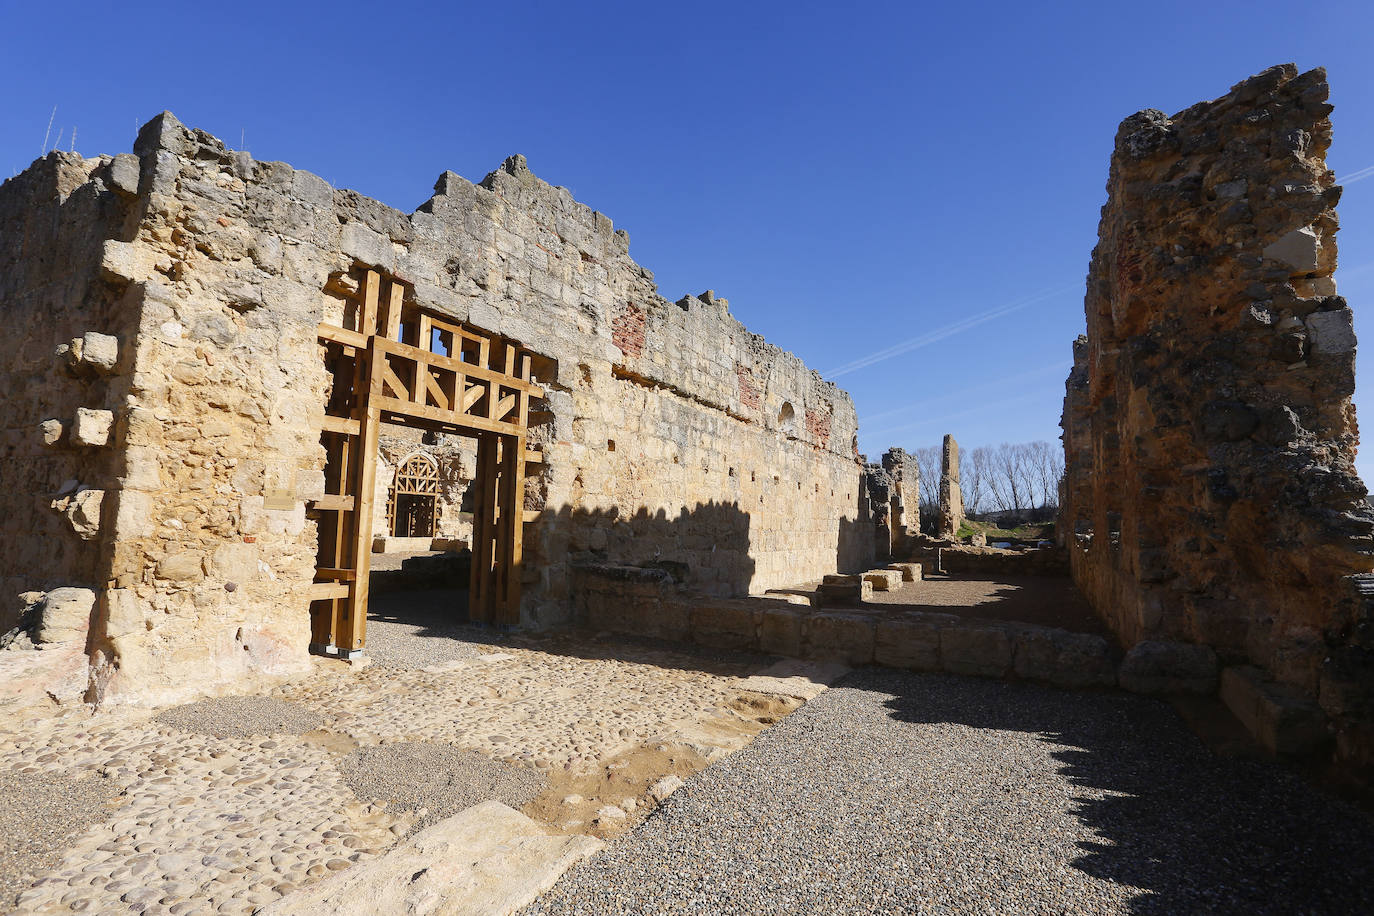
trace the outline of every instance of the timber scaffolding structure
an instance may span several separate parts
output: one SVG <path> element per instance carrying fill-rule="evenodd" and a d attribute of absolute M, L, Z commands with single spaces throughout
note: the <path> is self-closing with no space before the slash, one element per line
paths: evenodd
<path fill-rule="evenodd" d="M 311 592 L 312 652 L 349 657 L 362 651 L 365 643 L 379 428 L 384 422 L 478 439 L 469 617 L 474 622 L 513 626 L 519 620 L 523 544 L 525 463 L 543 461 L 542 453 L 527 448 L 530 401 L 545 394 L 531 379 L 532 354 L 512 341 L 451 322 L 408 303 L 406 284 L 369 267 L 356 270 L 358 285 L 342 320 L 353 328 L 321 323 L 317 330 L 332 381 L 321 434 L 326 451 L 326 495 L 312 504 L 318 521 L 319 543 L 315 581 Z"/>

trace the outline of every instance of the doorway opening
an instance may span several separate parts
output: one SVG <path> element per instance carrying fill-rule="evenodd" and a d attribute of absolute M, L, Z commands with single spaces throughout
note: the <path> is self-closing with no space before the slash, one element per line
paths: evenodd
<path fill-rule="evenodd" d="M 308 506 L 318 522 L 319 542 L 315 580 L 311 593 L 312 651 L 346 657 L 364 650 L 366 634 L 379 434 L 383 424 L 476 438 L 472 552 L 468 614 L 473 622 L 512 625 L 520 620 L 526 463 L 544 460 L 540 452 L 527 447 L 531 400 L 544 397 L 544 391 L 531 380 L 534 354 L 511 339 L 471 328 L 416 305 L 405 282 L 361 265 L 335 285 L 347 302 L 339 323 L 323 322 L 317 330 L 331 380 L 321 435 L 327 453 L 325 495 Z M 418 456 L 408 475 L 398 475 L 389 507 L 393 526 L 434 532 L 438 469 Z"/>

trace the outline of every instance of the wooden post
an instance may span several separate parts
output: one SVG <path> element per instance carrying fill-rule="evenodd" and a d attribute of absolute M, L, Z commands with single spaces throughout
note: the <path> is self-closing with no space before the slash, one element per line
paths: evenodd
<path fill-rule="evenodd" d="M 493 622 L 495 592 L 494 585 L 494 545 L 496 529 L 499 436 L 494 433 L 484 432 L 478 434 L 477 477 L 475 484 L 477 488 L 474 503 L 474 540 L 470 589 L 470 619 L 480 622 Z"/>
<path fill-rule="evenodd" d="M 381 424 L 380 409 L 371 405 L 371 394 L 380 389 L 385 362 L 372 336 L 364 353 L 359 355 L 368 370 L 366 384 L 358 393 L 358 417 L 360 421 L 360 434 L 357 440 L 357 454 L 354 493 L 354 522 L 351 557 L 355 578 L 350 584 L 348 613 L 336 638 L 339 649 L 351 652 L 361 650 L 365 640 L 367 607 L 368 608 L 373 511 L 379 429 Z"/>

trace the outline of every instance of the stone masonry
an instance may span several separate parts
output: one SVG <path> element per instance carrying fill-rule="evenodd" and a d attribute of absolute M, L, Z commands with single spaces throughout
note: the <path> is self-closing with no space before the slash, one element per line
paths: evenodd
<path fill-rule="evenodd" d="M 943 438 L 941 473 L 939 488 L 939 536 L 945 538 L 956 538 L 965 518 L 963 509 L 959 470 L 959 451 L 957 442 L 952 435 L 946 434 Z"/>
<path fill-rule="evenodd" d="M 1374 515 L 1353 465 L 1357 435 L 1353 404 L 1355 343 L 1351 311 L 1334 286 L 1337 187 L 1324 159 L 1332 138 L 1326 73 L 1283 65 L 1246 80 L 1222 97 L 1171 116 L 1149 109 L 1126 118 L 1118 131 L 1099 234 L 1086 285 L 1087 336 L 1076 343 L 1063 416 L 1066 474 L 1061 518 L 1076 582 L 1128 647 L 1150 646 L 1136 657 L 1181 660 L 1187 648 L 1215 654 L 1224 669 L 1223 694 L 1237 714 L 1279 751 L 1295 746 L 1274 737 L 1274 728 L 1304 735 L 1302 751 L 1323 751 L 1332 742 L 1341 764 L 1368 779 L 1374 759 L 1374 642 L 1368 573 L 1374 566 Z M 1218 663 L 1195 653 L 1197 671 L 1216 688 Z"/>
<path fill-rule="evenodd" d="M 10 331 L 0 341 L 7 405 L 3 443 L 6 546 L 0 560 L 7 623 L 57 587 L 90 592 L 90 699 L 158 703 L 304 670 L 317 536 L 311 505 L 323 495 L 321 424 L 328 381 L 315 328 L 322 321 L 338 322 L 358 268 L 372 267 L 404 282 L 408 302 L 528 347 L 547 398 L 533 405 L 529 440 L 545 454 L 527 483 L 523 625 L 543 629 L 571 620 L 573 565 L 584 561 L 667 568 L 698 593 L 720 596 L 752 594 L 802 578 L 870 567 L 874 540 L 855 443 L 856 415 L 849 395 L 742 326 L 712 292 L 668 302 L 628 254 L 629 236 L 604 216 L 537 178 L 517 155 L 477 184 L 445 172 L 428 201 L 408 215 L 280 162 L 259 162 L 164 113 L 143 128 L 131 154 L 90 158 L 54 151 L 0 187 L 0 295 Z"/>

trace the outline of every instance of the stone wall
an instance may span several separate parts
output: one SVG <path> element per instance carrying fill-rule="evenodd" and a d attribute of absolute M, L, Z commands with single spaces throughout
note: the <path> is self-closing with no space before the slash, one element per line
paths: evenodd
<path fill-rule="evenodd" d="M 446 172 L 431 199 L 409 216 L 283 163 L 260 163 L 164 113 L 142 129 L 133 155 L 95 161 L 54 154 L 4 186 L 0 203 L 6 309 L 29 322 L 10 351 L 20 403 L 8 434 L 7 457 L 26 462 L 10 515 L 55 544 L 72 526 L 45 505 L 68 478 L 105 488 L 99 557 L 71 542 L 60 551 L 35 546 L 3 562 L 6 592 L 75 583 L 102 587 L 95 613 L 93 698 L 157 702 L 305 667 L 316 533 L 306 508 L 323 493 L 321 425 L 328 381 L 314 329 L 321 320 L 339 322 L 357 268 L 374 267 L 406 283 L 408 302 L 528 346 L 548 397 L 532 406 L 530 440 L 547 458 L 530 469 L 525 506 L 539 517 L 526 528 L 522 624 L 556 626 L 572 618 L 571 560 L 660 566 L 698 594 L 739 595 L 871 564 L 874 536 L 855 446 L 856 418 L 849 395 L 744 328 L 712 293 L 670 302 L 658 295 L 651 273 L 628 258 L 628 234 L 512 158 L 478 185 Z M 89 330 L 117 335 L 123 347 L 118 385 L 84 366 L 68 389 L 53 381 L 53 348 Z M 111 443 L 96 462 L 84 451 L 43 450 L 38 423 L 71 416 L 78 404 L 113 410 Z"/>
<path fill-rule="evenodd" d="M 37 601 L 38 593 L 61 587 L 91 589 L 103 579 L 105 558 L 101 522 L 108 508 L 106 494 L 118 473 L 108 423 L 127 390 L 127 352 L 121 344 L 133 338 L 135 309 L 99 276 L 103 240 L 126 231 L 130 190 L 111 175 L 112 161 L 54 151 L 0 187 L 0 313 L 5 329 L 0 335 L 0 377 L 5 407 L 0 423 L 1 515 L 6 521 L 0 557 L 0 633 L 16 624 L 20 609 Z"/>
<path fill-rule="evenodd" d="M 1337 185 L 1323 158 L 1332 139 L 1325 73 L 1285 65 L 1245 80 L 1223 97 L 1171 116 L 1147 110 L 1127 118 L 1119 128 L 1085 302 L 1088 335 L 1076 342 L 1063 419 L 1067 471 L 1061 520 L 1078 584 L 1128 647 L 1149 639 L 1210 645 L 1226 666 L 1247 663 L 1309 699 L 1317 696 L 1333 719 L 1340 752 L 1349 762 L 1367 754 L 1370 678 L 1368 613 L 1348 577 L 1374 568 L 1374 518 L 1353 465 L 1357 435 L 1353 404 L 1355 343 L 1350 310 L 1334 288 Z"/>

